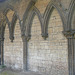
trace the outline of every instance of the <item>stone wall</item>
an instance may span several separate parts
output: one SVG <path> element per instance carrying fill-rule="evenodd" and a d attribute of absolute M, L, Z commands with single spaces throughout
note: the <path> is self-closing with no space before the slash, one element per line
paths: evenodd
<path fill-rule="evenodd" d="M 9 30 L 8 25 L 6 25 L 5 34 L 4 47 L 4 62 L 6 66 L 14 69 L 20 69 L 18 70 L 23 69 L 23 44 L 21 36 L 21 32 L 20 27 L 18 19 L 15 27 L 15 32 L 14 36 L 15 34 L 15 38 L 12 44 L 11 40 L 9 38 Z"/>
<path fill-rule="evenodd" d="M 62 35 L 63 27 L 62 22 L 60 17 L 56 9 L 54 9 L 54 10 L 49 21 L 48 30 L 49 37 L 45 40 L 42 38 L 41 33 L 41 26 L 37 16 L 35 16 L 35 17 L 32 24 L 31 35 L 31 39 L 28 43 L 28 69 L 32 71 L 39 71 L 43 73 L 45 73 L 51 75 L 55 75 L 53 74 L 58 75 L 68 75 L 68 53 L 67 40 L 63 34 Z"/>
<path fill-rule="evenodd" d="M 59 14 L 57 10 L 55 8 L 52 13 L 50 19 L 49 17 L 48 32 L 48 37 L 45 41 L 43 38 L 41 34 L 42 33 L 41 30 L 41 25 L 37 15 L 34 18 L 32 23 L 31 32 L 31 38 L 28 42 L 28 47 L 27 52 L 28 50 L 27 56 L 28 60 L 27 58 L 27 66 L 28 70 L 33 71 L 38 71 L 38 72 L 47 74 L 52 75 L 68 75 L 68 42 L 66 38 L 63 34 L 62 32 L 63 30 L 63 24 Z M 18 19 L 16 24 L 15 31 L 15 38 L 12 44 L 10 41 L 9 36 L 9 34 L 8 25 L 6 25 L 5 33 L 4 48 L 4 61 L 6 66 L 9 67 L 13 68 L 14 69 L 23 69 L 23 44 L 21 36 L 21 30 L 19 24 L 19 22 Z M 46 8 L 50 1 L 51 0 L 38 0 L 35 5 L 36 7 L 40 12 L 43 17 L 43 15 L 44 13 Z M 18 7 L 15 6 L 15 10 L 16 9 L 18 14 L 19 14 L 20 19 L 23 20 L 22 18 L 24 17 L 23 15 L 25 12 L 29 2 L 29 0 L 27 2 L 26 0 L 27 4 L 26 4 L 24 0 L 23 0 Z M 62 8 L 64 8 L 64 13 L 69 7 L 69 3 L 70 5 L 71 0 L 60 0 L 62 5 Z M 10 15 L 14 12 L 7 14 L 9 15 L 8 18 L 9 16 L 9 21 L 11 21 L 12 15 Z M 74 25 L 74 20 L 73 23 Z M 16 4 L 18 5 L 18 3 Z"/>

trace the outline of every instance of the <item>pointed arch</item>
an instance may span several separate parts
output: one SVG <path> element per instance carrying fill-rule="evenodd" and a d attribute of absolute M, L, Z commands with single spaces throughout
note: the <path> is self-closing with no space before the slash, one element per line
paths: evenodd
<path fill-rule="evenodd" d="M 69 11 L 67 21 L 67 27 L 70 32 L 71 29 L 71 24 L 73 15 L 75 8 L 75 0 L 72 0 L 69 7 Z"/>
<path fill-rule="evenodd" d="M 20 25 L 21 27 L 21 21 L 19 16 L 17 12 L 14 8 L 13 6 L 9 5 L 4 9 L 3 14 L 6 18 L 7 16 L 7 14 L 10 10 L 15 12 L 13 13 L 16 14 L 17 18 L 19 19 Z M 6 19 L 7 21 L 7 18 Z M 8 24 L 8 21 L 7 22 Z"/>
<path fill-rule="evenodd" d="M 21 21 L 19 16 L 17 12 L 13 7 L 13 6 L 8 5 L 4 11 L 3 14 L 5 16 L 7 24 L 8 24 L 9 32 L 10 36 L 9 37 L 11 40 L 12 42 L 14 39 L 14 30 L 17 19 L 19 20 L 20 27 L 21 29 Z M 12 21 L 10 22 L 7 16 L 7 14 L 10 10 L 13 11 L 14 11 L 13 18 L 12 16 Z M 21 32 L 22 34 L 22 29 Z"/>
<path fill-rule="evenodd" d="M 46 38 L 48 34 L 48 27 L 49 19 L 51 15 L 51 12 L 52 14 L 54 7 L 58 12 L 59 14 L 63 24 L 63 29 L 65 32 L 66 28 L 66 17 L 64 12 L 64 8 L 63 10 L 61 3 L 58 1 L 59 2 L 53 1 L 51 1 L 48 5 L 45 11 L 44 16 L 44 27 Z"/>
<path fill-rule="evenodd" d="M 23 21 L 21 29 L 23 33 L 21 34 L 24 35 L 24 34 L 25 28 L 24 30 L 25 26 L 26 20 L 28 16 L 29 12 L 33 7 L 35 4 L 37 0 L 31 0 L 29 3 L 27 8 L 23 16 Z"/>
<path fill-rule="evenodd" d="M 31 28 L 33 20 L 35 15 L 37 15 L 41 25 L 40 28 L 41 26 L 41 31 L 43 34 L 43 17 L 41 15 L 40 11 L 34 6 L 32 10 L 30 11 L 27 21 L 28 19 L 25 32 L 26 36 L 30 37 L 31 35 Z"/>

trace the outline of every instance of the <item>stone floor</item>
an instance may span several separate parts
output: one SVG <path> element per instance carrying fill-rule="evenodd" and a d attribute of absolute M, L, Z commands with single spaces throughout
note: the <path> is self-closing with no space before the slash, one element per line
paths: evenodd
<path fill-rule="evenodd" d="M 24 72 L 14 71 L 7 69 L 3 70 L 1 73 L 0 71 L 0 75 L 41 75 L 41 74 L 34 72 Z"/>

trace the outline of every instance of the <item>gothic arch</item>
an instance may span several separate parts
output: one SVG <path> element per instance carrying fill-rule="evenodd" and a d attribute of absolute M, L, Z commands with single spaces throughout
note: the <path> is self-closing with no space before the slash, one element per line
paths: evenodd
<path fill-rule="evenodd" d="M 14 32 L 16 21 L 19 20 L 20 27 L 21 29 L 21 21 L 19 17 L 19 16 L 15 10 L 12 9 L 14 8 L 11 8 L 10 6 L 6 8 L 3 13 L 4 18 L 2 19 L 5 21 L 2 22 L 1 31 L 0 37 L 2 50 L 2 64 L 4 64 L 4 36 L 5 32 L 6 24 L 8 24 L 9 32 L 9 37 L 12 43 L 14 39 Z M 13 18 L 12 16 L 12 21 L 10 23 L 8 18 L 7 15 L 7 14 L 9 11 L 10 10 L 14 11 Z"/>
<path fill-rule="evenodd" d="M 17 19 L 19 20 L 20 27 L 21 29 L 21 21 L 17 12 L 16 10 L 15 12 L 15 10 L 12 6 L 8 5 L 10 6 L 7 6 L 3 13 L 4 17 L 5 16 L 7 24 L 8 24 L 9 32 L 10 36 L 9 37 L 11 40 L 12 43 L 14 39 L 14 30 Z M 7 17 L 7 13 L 11 10 L 12 11 L 14 11 L 13 17 L 12 16 L 12 21 L 10 23 L 9 20 Z M 4 28 L 5 28 L 5 27 L 4 26 Z M 4 34 L 3 33 L 3 35 L 4 35 Z"/>
<path fill-rule="evenodd" d="M 6 23 L 8 24 L 9 32 L 10 36 L 11 34 L 11 22 L 10 24 L 9 20 L 7 16 L 7 13 L 11 10 L 12 12 L 13 10 L 15 14 L 15 11 L 13 7 L 9 5 L 8 5 L 3 12 L 3 16 L 4 15 L 6 19 Z M 5 27 L 3 28 L 5 29 Z M 5 31 L 6 30 L 4 30 L 4 31 Z M 3 35 L 4 35 L 4 34 L 3 33 Z"/>
<path fill-rule="evenodd" d="M 71 29 L 71 24 L 73 15 L 75 8 L 75 0 L 72 0 L 69 7 L 69 11 L 67 21 L 67 27 L 70 32 Z"/>
<path fill-rule="evenodd" d="M 43 34 L 43 17 L 41 15 L 40 11 L 34 6 L 32 10 L 30 10 L 30 12 L 28 16 L 28 20 L 27 18 L 28 22 L 27 20 L 26 31 L 24 32 L 28 34 L 25 35 L 30 38 L 31 34 L 31 30 L 32 22 L 34 18 L 35 15 L 37 15 L 41 24 L 40 28 L 41 26 L 41 31 Z"/>
<path fill-rule="evenodd" d="M 65 15 L 64 10 L 62 7 L 61 3 L 58 1 L 51 1 L 48 5 L 45 11 L 44 16 L 44 28 L 45 32 L 44 36 L 47 37 L 48 35 L 48 25 L 49 19 L 54 8 L 57 10 L 59 14 L 63 24 L 63 28 L 65 32 L 66 28 L 66 19 Z"/>
<path fill-rule="evenodd" d="M 6 16 L 9 11 L 11 10 L 15 12 L 14 8 L 12 6 L 8 7 L 10 6 L 6 7 L 6 8 L 3 12 L 4 15 Z"/>
<path fill-rule="evenodd" d="M 37 0 L 31 0 L 29 3 L 27 8 L 23 16 L 23 21 L 21 29 L 22 31 L 22 37 L 24 34 L 25 28 L 24 30 L 25 26 L 26 20 L 28 16 L 29 12 L 35 4 Z"/>
<path fill-rule="evenodd" d="M 13 6 L 9 5 L 4 9 L 3 13 L 6 18 L 7 13 L 11 10 L 14 11 L 14 12 L 19 20 L 21 22 L 20 18 L 17 12 Z"/>

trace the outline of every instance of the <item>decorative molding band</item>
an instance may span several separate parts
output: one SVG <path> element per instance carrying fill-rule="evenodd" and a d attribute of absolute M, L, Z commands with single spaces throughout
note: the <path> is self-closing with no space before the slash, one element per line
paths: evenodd
<path fill-rule="evenodd" d="M 26 39 L 28 42 L 31 38 L 31 35 L 23 35 L 21 36 L 23 43 Z"/>
<path fill-rule="evenodd" d="M 72 38 L 75 39 L 75 30 L 73 31 L 63 31 L 64 36 L 68 38 Z"/>

